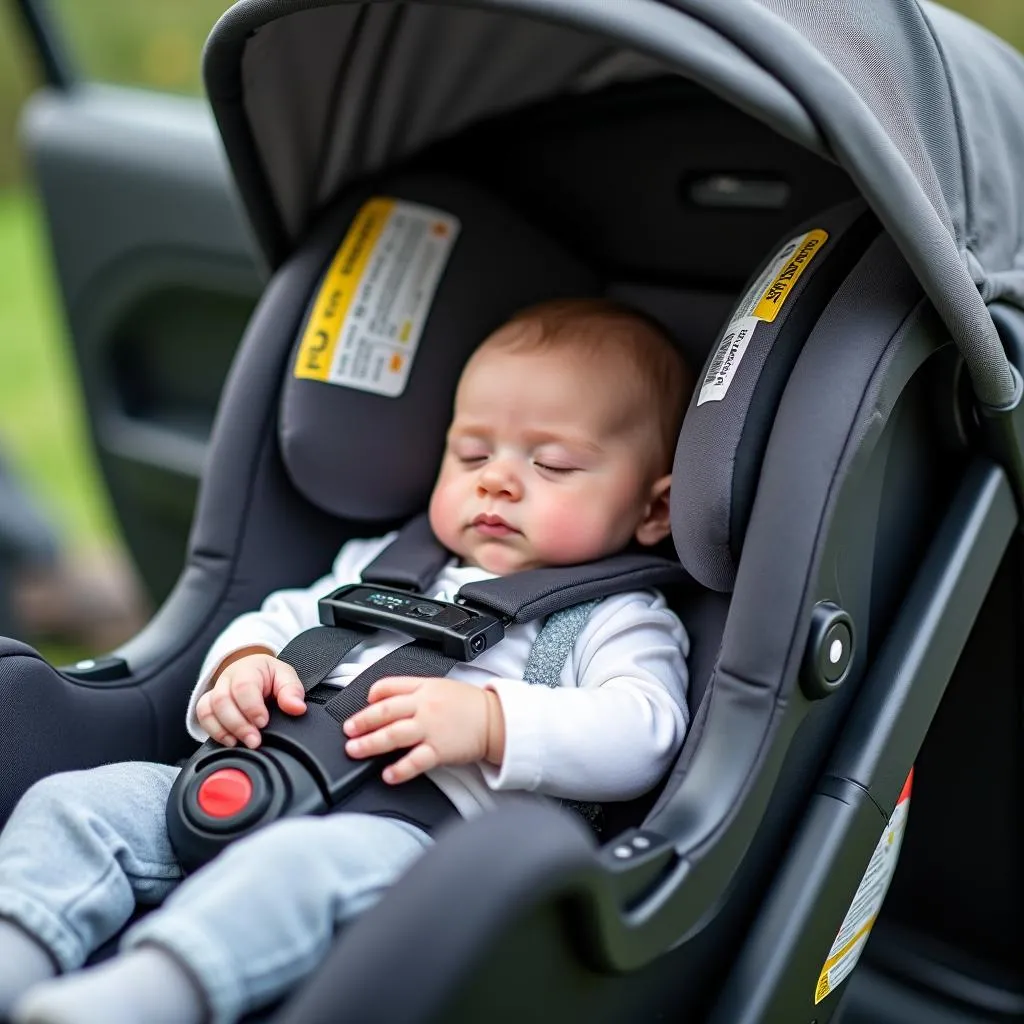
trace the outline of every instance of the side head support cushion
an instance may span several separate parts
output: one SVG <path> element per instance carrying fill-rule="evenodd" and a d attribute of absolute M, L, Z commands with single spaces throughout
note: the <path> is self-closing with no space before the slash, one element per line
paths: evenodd
<path fill-rule="evenodd" d="M 601 294 L 596 274 L 494 197 L 469 184 L 446 177 L 408 174 L 391 178 L 343 199 L 329 215 L 329 228 L 313 234 L 310 244 L 323 246 L 322 276 L 312 284 L 309 306 L 291 355 L 281 397 L 279 439 L 285 467 L 295 487 L 316 505 L 338 516 L 360 520 L 387 520 L 412 516 L 426 505 L 441 456 L 458 377 L 469 356 L 485 337 L 518 309 L 550 298 Z"/>
<path fill-rule="evenodd" d="M 765 449 L 781 396 L 805 341 L 834 294 L 881 229 L 877 221 L 859 198 L 831 209 L 793 230 L 762 264 L 735 307 L 703 367 L 683 424 L 674 462 L 672 498 L 673 533 L 680 560 L 696 580 L 713 590 L 730 593 L 734 584 L 740 552 L 752 508 Z"/>

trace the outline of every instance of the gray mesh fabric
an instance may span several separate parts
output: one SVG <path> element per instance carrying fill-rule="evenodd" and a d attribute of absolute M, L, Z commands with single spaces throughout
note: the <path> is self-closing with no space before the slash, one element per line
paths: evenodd
<path fill-rule="evenodd" d="M 299 491 L 320 508 L 343 517 L 364 520 L 407 518 L 425 507 L 437 470 L 458 377 L 470 353 L 491 331 L 522 306 L 553 297 L 598 294 L 598 281 L 583 265 L 496 200 L 460 181 L 424 176 L 383 181 L 371 193 L 423 204 L 456 216 L 462 224 L 433 298 L 403 394 L 394 398 L 316 380 L 298 379 L 292 373 L 298 347 L 292 357 L 282 392 L 279 431 L 282 455 L 288 474 Z M 329 261 L 368 193 L 355 194 L 327 219 L 318 239 L 325 265 Z"/>

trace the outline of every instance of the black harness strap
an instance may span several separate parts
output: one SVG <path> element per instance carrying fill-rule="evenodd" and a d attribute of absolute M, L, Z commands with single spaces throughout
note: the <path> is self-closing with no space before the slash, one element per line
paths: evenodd
<path fill-rule="evenodd" d="M 363 582 L 379 585 L 391 586 L 423 593 L 453 555 L 439 543 L 433 534 L 426 514 L 422 514 L 409 521 L 394 540 L 377 555 L 363 570 L 360 575 Z"/>
<path fill-rule="evenodd" d="M 448 657 L 433 649 L 410 643 L 395 649 L 371 665 L 345 687 L 339 689 L 338 693 L 325 707 L 325 712 L 340 723 L 367 705 L 369 689 L 377 680 L 389 676 L 403 675 L 424 676 L 445 676 L 456 663 L 455 659 Z"/>
<path fill-rule="evenodd" d="M 306 630 L 291 639 L 277 657 L 294 668 L 307 694 L 328 676 L 351 650 L 370 635 L 370 631 L 356 626 L 346 628 L 317 626 Z"/>
<path fill-rule="evenodd" d="M 679 584 L 689 578 L 680 565 L 660 557 L 642 554 L 622 554 L 585 565 L 537 569 L 462 586 L 455 603 L 519 623 L 545 617 L 571 606 L 634 589 Z M 446 676 L 458 661 L 422 641 L 405 643 L 366 668 L 346 686 L 332 689 L 319 685 L 354 647 L 372 634 L 372 627 L 351 623 L 344 626 L 320 626 L 304 631 L 287 644 L 278 657 L 294 666 L 307 694 L 315 688 L 314 702 L 324 704 L 323 712 L 339 724 L 367 705 L 369 690 L 378 679 L 393 675 Z M 397 536 L 361 573 L 362 582 L 371 586 L 397 588 L 410 593 L 423 593 L 453 556 L 434 537 L 425 514 L 410 521 Z M 363 784 L 337 808 L 398 816 L 432 830 L 456 812 L 445 796 L 424 777 L 398 787 L 387 787 L 374 769 Z M 594 825 L 593 815 L 585 813 Z"/>
<path fill-rule="evenodd" d="M 570 606 L 628 591 L 676 585 L 689 581 L 690 577 L 680 564 L 659 556 L 640 553 L 623 553 L 582 565 L 545 567 L 466 584 L 459 591 L 459 600 L 504 616 L 513 622 L 522 623 L 545 617 Z"/>

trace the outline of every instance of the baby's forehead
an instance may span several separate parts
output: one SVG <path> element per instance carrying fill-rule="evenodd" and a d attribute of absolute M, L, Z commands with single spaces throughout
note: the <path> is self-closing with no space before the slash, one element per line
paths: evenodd
<path fill-rule="evenodd" d="M 471 364 L 493 357 L 520 357 L 557 362 L 586 361 L 589 365 L 614 366 L 619 373 L 626 367 L 638 373 L 637 347 L 643 343 L 626 325 L 612 321 L 599 321 L 595 318 L 582 316 L 577 319 L 560 321 L 555 330 L 540 319 L 522 318 L 507 322 L 490 334 L 482 343 L 471 358 Z"/>

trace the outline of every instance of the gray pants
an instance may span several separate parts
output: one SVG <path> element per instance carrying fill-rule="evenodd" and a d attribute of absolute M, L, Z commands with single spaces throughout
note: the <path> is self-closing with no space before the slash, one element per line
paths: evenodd
<path fill-rule="evenodd" d="M 33 785 L 19 802 L 0 838 L 0 915 L 12 919 L 38 938 L 52 953 L 64 971 L 74 969 L 126 924 L 137 903 L 164 905 L 135 924 L 122 939 L 122 949 L 150 942 L 166 948 L 185 964 L 203 987 L 216 1024 L 232 1021 L 288 992 L 325 958 L 337 928 L 367 909 L 431 842 L 426 833 L 404 822 L 377 816 L 346 813 L 281 820 L 236 843 L 185 881 L 166 834 L 165 813 L 167 798 L 178 769 L 160 764 L 129 762 L 51 776 Z"/>

